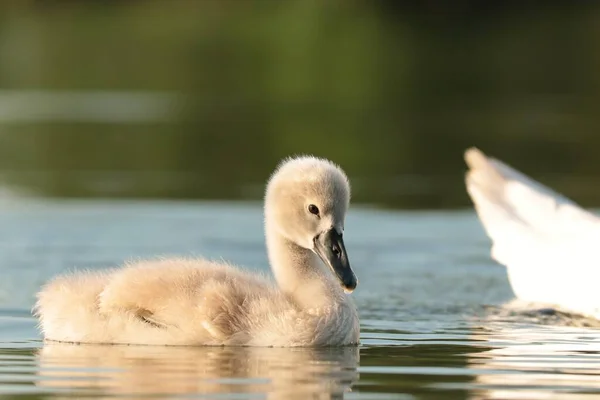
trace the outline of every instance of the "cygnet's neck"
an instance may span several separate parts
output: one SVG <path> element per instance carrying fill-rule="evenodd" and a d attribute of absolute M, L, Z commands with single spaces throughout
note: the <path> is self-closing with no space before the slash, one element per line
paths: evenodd
<path fill-rule="evenodd" d="M 316 254 L 312 251 L 296 244 L 283 236 L 267 223 L 266 230 L 267 247 L 270 264 L 278 284 L 282 291 L 293 299 L 303 309 L 319 309 L 346 301 L 346 297 L 340 285 L 332 273 L 328 271 Z"/>

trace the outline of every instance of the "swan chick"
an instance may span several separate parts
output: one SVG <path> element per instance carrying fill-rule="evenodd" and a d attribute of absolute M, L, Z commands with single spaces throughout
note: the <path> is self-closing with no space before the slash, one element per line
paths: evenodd
<path fill-rule="evenodd" d="M 265 236 L 268 256 L 275 280 L 226 263 L 202 259 L 167 258 L 130 262 L 118 268 L 96 271 L 80 271 L 56 277 L 42 287 L 38 294 L 34 311 L 46 340 L 67 342 L 162 345 L 220 345 L 298 347 L 355 345 L 359 343 L 359 322 L 357 310 L 349 294 L 357 287 L 358 281 L 351 267 L 343 238 L 345 219 L 350 201 L 350 183 L 342 169 L 330 161 L 311 156 L 302 156 L 283 160 L 267 182 L 264 203 Z"/>

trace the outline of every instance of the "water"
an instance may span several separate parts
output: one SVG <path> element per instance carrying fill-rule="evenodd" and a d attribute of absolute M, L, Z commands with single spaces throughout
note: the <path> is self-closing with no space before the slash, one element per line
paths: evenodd
<path fill-rule="evenodd" d="M 29 311 L 38 286 L 55 274 L 74 268 L 98 268 L 114 265 L 130 258 L 171 254 L 219 257 L 260 269 L 266 265 L 262 231 L 262 211 L 259 203 L 23 201 L 7 197 L 0 206 L 0 397 L 21 398 L 111 397 L 148 398 L 393 399 L 590 398 L 600 395 L 600 331 L 586 325 L 597 324 L 565 314 L 502 306 L 513 298 L 504 269 L 489 260 L 489 244 L 473 212 L 391 212 L 352 207 L 345 233 L 350 259 L 361 282 L 354 295 L 361 314 L 361 346 L 357 349 L 264 349 L 196 348 L 43 344 Z"/>

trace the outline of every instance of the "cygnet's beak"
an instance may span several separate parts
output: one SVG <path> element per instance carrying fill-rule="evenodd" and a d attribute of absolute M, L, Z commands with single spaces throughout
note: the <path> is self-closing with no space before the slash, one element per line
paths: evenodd
<path fill-rule="evenodd" d="M 328 267 L 329 266 L 340 282 L 347 293 L 351 293 L 357 286 L 357 279 L 353 271 L 350 266 L 343 239 L 342 234 L 337 232 L 334 227 L 314 237 L 314 250 Z"/>

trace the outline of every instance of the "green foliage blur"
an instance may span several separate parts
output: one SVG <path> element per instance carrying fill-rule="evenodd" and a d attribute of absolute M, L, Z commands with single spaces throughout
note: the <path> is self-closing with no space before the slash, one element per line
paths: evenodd
<path fill-rule="evenodd" d="M 31 190 L 46 196 L 229 199 L 261 199 L 264 182 L 281 158 L 305 152 L 329 158 L 342 165 L 352 179 L 354 202 L 405 208 L 450 208 L 471 206 L 464 189 L 462 152 L 474 145 L 561 191 L 586 206 L 600 206 L 600 134 L 600 3 L 584 2 L 489 3 L 470 1 L 445 2 L 441 1 L 415 2 L 354 0 L 284 0 L 42 1 L 8 0 L 0 4 L 0 183 Z M 130 93 L 172 99 L 144 111 L 133 96 L 118 104 L 109 98 L 85 107 L 86 95 Z M 69 100 L 63 94 L 82 94 Z M 127 119 L 137 111 L 143 117 Z M 126 117 L 111 119 L 118 112 Z"/>

